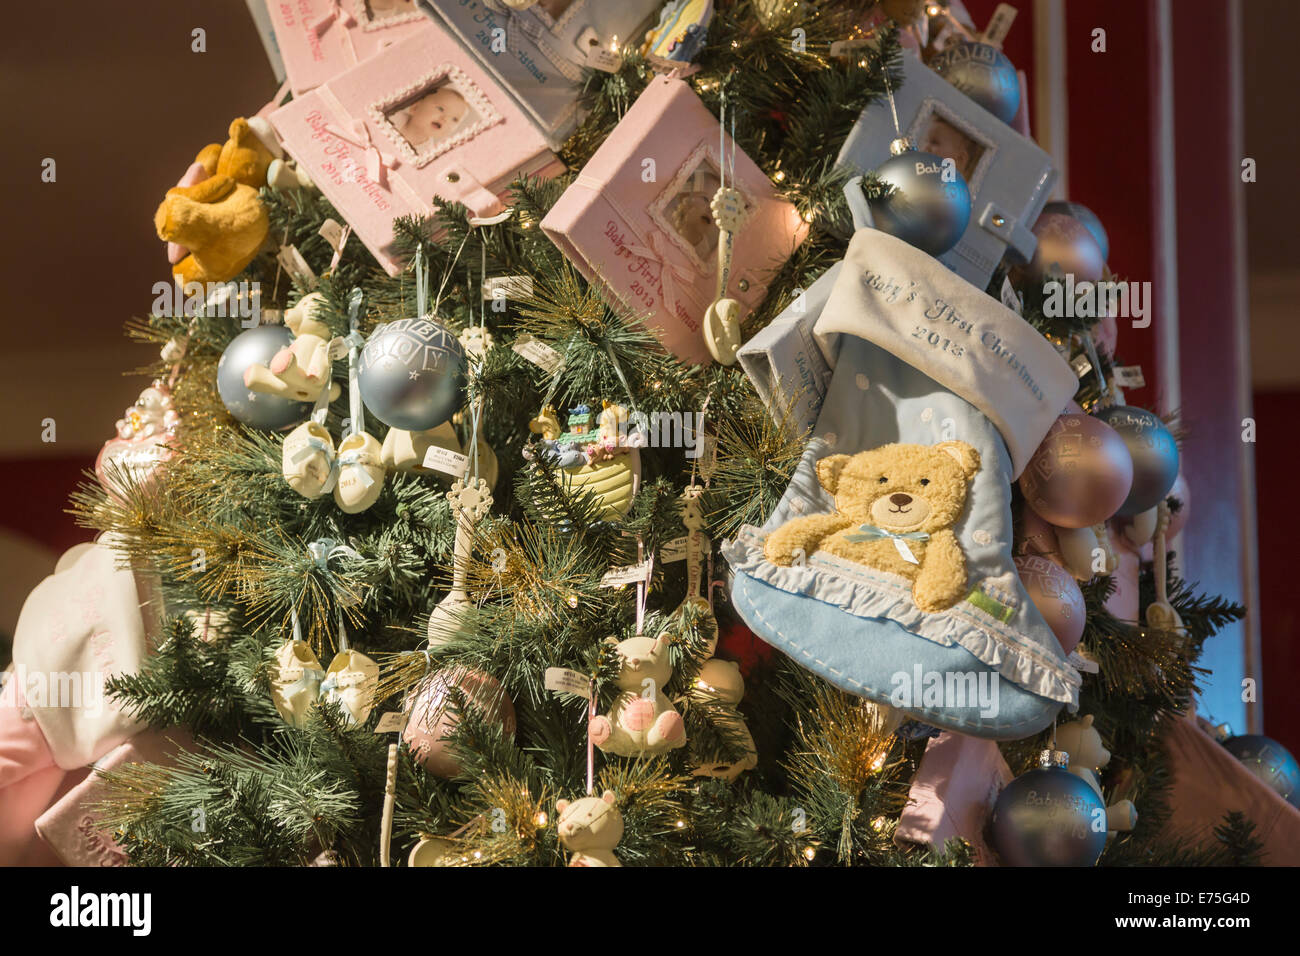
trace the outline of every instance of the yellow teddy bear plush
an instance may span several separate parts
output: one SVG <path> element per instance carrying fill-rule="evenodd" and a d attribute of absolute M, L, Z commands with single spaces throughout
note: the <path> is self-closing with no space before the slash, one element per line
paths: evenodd
<path fill-rule="evenodd" d="M 836 499 L 836 513 L 795 518 L 775 529 L 766 539 L 763 555 L 773 564 L 788 566 L 819 551 L 911 580 L 914 604 L 924 612 L 937 612 L 952 607 L 967 594 L 966 561 L 953 528 L 964 510 L 970 481 L 980 468 L 979 452 L 965 441 L 946 441 L 935 445 L 889 444 L 853 455 L 831 455 L 817 462 L 819 483 Z"/>
<path fill-rule="evenodd" d="M 264 243 L 269 227 L 268 215 L 257 193 L 266 182 L 267 169 L 275 157 L 245 118 L 232 121 L 226 144 L 210 144 L 201 151 L 181 181 L 168 192 L 155 214 L 155 225 L 159 238 L 168 243 L 172 270 L 185 282 L 226 282 L 246 267 Z"/>

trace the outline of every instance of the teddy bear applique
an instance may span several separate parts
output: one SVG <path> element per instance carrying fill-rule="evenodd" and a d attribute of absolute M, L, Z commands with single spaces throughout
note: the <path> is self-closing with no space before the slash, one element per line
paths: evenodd
<path fill-rule="evenodd" d="M 820 485 L 835 498 L 835 513 L 795 517 L 771 532 L 764 545 L 764 557 L 773 564 L 788 566 L 823 551 L 854 563 L 901 576 L 911 582 L 913 599 L 918 609 L 932 613 L 949 609 L 967 595 L 967 564 L 954 529 L 965 507 L 970 481 L 980 468 L 980 453 L 969 443 L 953 440 L 929 446 L 916 444 L 888 444 L 852 455 L 836 454 L 820 459 L 816 469 Z"/>

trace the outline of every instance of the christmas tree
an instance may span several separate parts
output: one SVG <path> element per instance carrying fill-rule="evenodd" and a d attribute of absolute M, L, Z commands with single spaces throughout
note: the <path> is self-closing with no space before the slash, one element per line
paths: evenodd
<path fill-rule="evenodd" d="M 680 49 L 629 42 L 581 73 L 581 122 L 554 149 L 563 166 L 510 177 L 501 216 L 435 196 L 430 214 L 389 217 L 392 242 L 376 250 L 362 218 L 326 199 L 328 173 L 265 123 L 240 126 L 177 197 L 248 206 L 217 222 L 223 261 L 193 242 L 176 270 L 205 290 L 198 299 L 130 323 L 130 336 L 159 346 L 147 451 L 105 458 L 74 499 L 77 516 L 157 589 L 150 653 L 108 680 L 106 692 L 133 724 L 183 742 L 163 759 L 108 768 L 97 819 L 132 865 L 820 865 L 967 866 L 984 857 L 984 831 L 930 842 L 906 813 L 927 750 L 958 734 L 919 699 L 893 705 L 773 648 L 735 606 L 723 545 L 768 522 L 824 429 L 800 414 L 810 386 L 785 380 L 761 393 L 735 360 L 736 347 L 783 318 L 802 315 L 814 288 L 863 232 L 892 233 L 919 257 L 942 224 L 889 223 L 926 183 L 836 161 L 866 111 L 883 116 L 908 87 L 900 32 L 935 63 L 939 21 L 958 21 L 905 4 L 735 2 L 717 2 L 688 69 Z M 1217 838 L 1194 844 L 1169 836 L 1167 729 L 1195 697 L 1201 645 L 1243 610 L 1180 579 L 1163 543 L 1180 503 L 1168 483 L 1139 509 L 1153 524 L 1135 535 L 1127 572 L 1105 527 L 1136 479 L 1094 521 L 1039 515 L 1001 461 L 1024 468 L 1034 448 L 976 455 L 960 422 L 940 467 L 998 484 L 1012 515 L 1000 542 L 1022 573 L 1055 580 L 1015 606 L 971 591 L 982 614 L 1033 614 L 1038 632 L 1061 636 L 1051 610 L 1076 602 L 1060 644 L 1043 652 L 1062 686 L 1031 697 L 1040 715 L 1025 734 L 976 729 L 968 739 L 1011 777 L 1031 771 L 1068 724 L 1085 715 L 1110 749 L 1095 800 L 1111 814 L 1091 822 L 1101 865 L 1253 863 L 1260 851 L 1248 820 L 1227 818 Z M 595 263 L 546 230 L 579 186 L 609 196 L 622 186 L 597 180 L 593 156 L 628 132 L 628 113 L 659 84 L 702 104 L 714 121 L 708 175 L 691 172 L 687 199 L 659 210 L 687 243 L 677 253 L 620 238 L 620 257 Z M 1053 360 L 1071 364 L 1071 415 L 1097 423 L 1121 403 L 1100 315 L 1060 318 L 1043 291 L 1053 269 L 1011 257 L 976 286 L 927 261 L 986 305 L 1021 317 Z M 692 321 L 689 348 L 647 318 L 688 299 L 693 261 L 728 289 L 727 186 L 737 200 L 737 250 L 761 228 L 742 219 L 777 210 L 784 250 L 737 324 L 720 301 Z M 394 188 L 443 146 L 412 131 L 432 111 L 486 108 L 440 87 L 385 114 L 411 153 L 332 119 L 319 127 L 357 150 L 337 182 Z M 965 573 L 946 598 L 921 589 L 944 531 L 893 532 L 872 513 L 865 547 L 894 551 L 924 618 L 968 597 Z M 678 171 L 644 166 L 680 130 L 666 121 L 649 127 L 647 152 L 624 158 L 658 193 Z M 612 293 L 611 262 L 648 276 L 632 295 Z M 1120 573 L 1131 573 L 1135 614 L 1114 610 Z M 873 211 L 879 230 L 857 229 L 847 188 Z M 185 224 L 171 193 L 158 218 L 160 236 Z M 804 569 L 788 555 L 765 572 L 767 584 Z M 761 171 L 770 199 L 743 184 L 748 160 Z M 1011 679 L 1015 667 L 972 656 L 972 666 Z M 692 196 L 703 196 L 703 232 L 690 233 Z M 1081 572 L 1068 551 L 1087 533 L 1086 566 Z M 941 182 L 955 160 L 930 143 Z M 133 443 L 146 433 L 128 416 L 118 430 Z M 453 26 L 422 15 L 419 28 L 449 35 Z M 1153 539 L 1157 551 L 1137 574 L 1138 548 Z M 1078 210 L 1059 215 L 1094 243 Z M 1126 827 L 1115 808 L 1128 799 L 1139 811 Z M 844 346 L 834 375 L 855 375 Z M 971 428 L 1002 441 L 982 414 Z"/>

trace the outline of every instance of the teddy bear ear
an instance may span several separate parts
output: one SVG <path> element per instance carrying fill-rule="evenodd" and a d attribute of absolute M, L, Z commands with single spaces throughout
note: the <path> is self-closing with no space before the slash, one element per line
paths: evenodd
<path fill-rule="evenodd" d="M 840 474 L 851 457 L 842 453 L 821 458 L 817 463 L 817 473 L 820 484 L 830 493 L 835 495 L 837 488 Z"/>
<path fill-rule="evenodd" d="M 556 803 L 556 809 L 561 815 L 566 811 L 570 804 L 569 800 L 561 798 Z"/>
<path fill-rule="evenodd" d="M 979 470 L 981 462 L 979 453 L 974 447 L 963 441 L 953 440 L 939 443 L 933 447 L 951 456 L 958 464 L 967 478 L 971 477 Z"/>
<path fill-rule="evenodd" d="M 614 804 L 616 798 L 613 791 L 608 789 L 603 792 L 601 799 L 608 804 Z"/>

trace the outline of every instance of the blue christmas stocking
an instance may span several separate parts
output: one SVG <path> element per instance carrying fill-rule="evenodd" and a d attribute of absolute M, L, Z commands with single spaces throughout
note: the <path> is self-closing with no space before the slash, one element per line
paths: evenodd
<path fill-rule="evenodd" d="M 917 719 L 947 729 L 984 737 L 1016 739 L 1043 729 L 1063 705 L 1076 707 L 1080 678 L 1023 588 L 1012 563 L 1011 485 L 1077 386 L 1075 375 L 1050 344 L 1014 313 L 916 249 L 880 231 L 858 230 L 822 309 L 811 322 L 814 338 L 835 361 L 814 430 L 789 488 L 762 528 L 746 527 L 722 549 L 733 570 L 732 597 L 737 610 L 753 631 L 814 672 L 847 691 L 900 708 Z"/>

